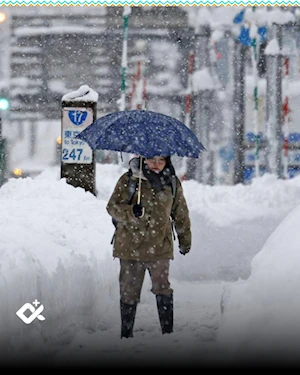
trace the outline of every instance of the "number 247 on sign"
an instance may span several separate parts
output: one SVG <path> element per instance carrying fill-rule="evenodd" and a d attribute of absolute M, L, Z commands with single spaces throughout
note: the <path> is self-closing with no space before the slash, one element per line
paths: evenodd
<path fill-rule="evenodd" d="M 81 157 L 83 150 L 84 149 L 80 148 L 69 150 L 65 148 L 65 149 L 62 150 L 62 159 L 65 160 L 73 159 L 74 160 L 81 160 Z"/>

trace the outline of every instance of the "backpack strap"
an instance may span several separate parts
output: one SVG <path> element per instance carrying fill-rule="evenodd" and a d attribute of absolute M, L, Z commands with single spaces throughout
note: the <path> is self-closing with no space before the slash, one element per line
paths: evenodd
<path fill-rule="evenodd" d="M 171 212 L 171 227 L 173 235 L 174 240 L 176 240 L 176 237 L 174 227 L 174 216 L 173 207 L 175 199 L 177 186 L 176 176 L 174 175 L 172 175 L 171 178 L 171 185 L 173 198 L 173 202 Z"/>
<path fill-rule="evenodd" d="M 175 199 L 177 186 L 176 176 L 174 175 L 172 175 L 171 180 L 171 185 L 173 197 L 173 204 Z M 173 206 L 172 209 L 173 211 Z"/>

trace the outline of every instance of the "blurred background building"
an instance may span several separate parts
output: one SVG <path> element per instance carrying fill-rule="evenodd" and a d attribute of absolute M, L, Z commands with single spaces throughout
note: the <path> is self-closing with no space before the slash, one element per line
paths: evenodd
<path fill-rule="evenodd" d="M 211 184 L 229 184 L 240 182 L 235 180 L 236 138 L 237 120 L 243 132 L 241 137 L 242 159 L 238 168 L 242 169 L 242 180 L 248 182 L 254 175 L 254 164 L 257 151 L 255 141 L 260 136 L 260 163 L 262 174 L 266 169 L 266 151 L 263 139 L 266 134 L 267 80 L 267 64 L 265 50 L 272 37 L 272 30 L 268 26 L 268 36 L 258 46 L 260 54 L 256 62 L 257 70 L 258 107 L 255 113 L 254 82 L 254 70 L 250 46 L 241 47 L 241 26 L 234 21 L 243 8 L 239 7 L 222 7 L 214 9 L 200 9 L 196 7 L 132 7 L 128 26 L 128 55 L 126 109 L 144 108 L 165 113 L 184 121 L 186 117 L 190 54 L 194 54 L 193 77 L 193 104 L 191 108 L 191 126 L 209 151 L 204 158 L 189 165 L 189 172 L 182 178 L 193 178 L 200 182 Z M 117 110 L 121 87 L 121 65 L 123 34 L 123 7 L 0 7 L 0 85 L 2 104 L 8 107 L 2 110 L 3 132 L 8 141 L 10 170 L 24 163 L 33 168 L 38 162 L 41 168 L 58 162 L 56 140 L 60 137 L 61 115 L 61 97 L 67 93 L 76 90 L 82 85 L 88 85 L 100 95 L 97 106 L 98 117 Z M 297 150 L 300 131 L 298 119 L 299 84 L 299 25 L 296 16 L 294 20 L 281 25 L 284 45 L 289 47 L 289 88 L 281 95 L 289 95 L 289 133 L 295 149 L 289 153 L 290 177 L 296 174 L 300 165 L 300 157 Z M 109 162 L 106 152 L 99 155 L 99 162 Z M 298 8 L 281 9 L 295 15 Z M 284 80 L 284 62 L 282 57 L 282 83 Z M 255 130 L 253 116 L 257 117 L 257 127 Z M 181 161 L 175 158 L 175 162 L 181 169 Z M 241 83 L 243 92 L 237 95 Z M 238 111 L 239 120 L 233 111 Z"/>

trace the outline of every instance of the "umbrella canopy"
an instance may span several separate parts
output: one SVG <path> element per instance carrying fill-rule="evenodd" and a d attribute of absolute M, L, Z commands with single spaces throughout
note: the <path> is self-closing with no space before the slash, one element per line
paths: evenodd
<path fill-rule="evenodd" d="M 206 150 L 192 131 L 180 121 L 172 117 L 156 112 L 140 110 L 128 110 L 111 113 L 96 120 L 79 134 L 76 138 L 87 142 L 92 149 L 99 149 L 131 153 L 141 155 L 147 158 L 155 156 L 167 156 L 176 155 L 186 157 L 198 158 L 201 151 Z"/>

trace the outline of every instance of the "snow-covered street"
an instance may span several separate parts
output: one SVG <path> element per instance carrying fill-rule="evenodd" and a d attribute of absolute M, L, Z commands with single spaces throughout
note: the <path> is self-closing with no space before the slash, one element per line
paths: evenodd
<path fill-rule="evenodd" d="M 269 336 L 268 329 L 285 320 L 285 307 L 280 306 L 280 301 L 292 302 L 294 314 L 287 314 L 291 321 L 298 321 L 299 304 L 296 300 L 299 257 L 297 253 L 297 232 L 290 233 L 288 223 L 282 237 L 285 263 L 281 261 L 281 248 L 276 247 L 276 241 L 261 253 L 264 244 L 284 218 L 295 208 L 292 224 L 296 221 L 300 196 L 300 178 L 284 181 L 267 175 L 246 186 L 227 187 L 223 186 L 207 187 L 192 181 L 183 182 L 183 188 L 190 208 L 193 232 L 193 244 L 191 253 L 185 256 L 180 255 L 175 242 L 175 258 L 171 265 L 171 281 L 174 291 L 174 332 L 170 336 L 161 334 L 154 296 L 151 292 L 150 277 L 146 274 L 132 339 L 120 339 L 120 322 L 118 281 L 119 261 L 112 258 L 111 237 L 113 233 L 113 226 L 105 208 L 107 200 L 120 173 L 119 166 L 98 165 L 96 174 L 98 193 L 96 197 L 80 188 L 74 188 L 59 178 L 59 169 L 51 168 L 33 179 L 12 179 L 0 189 L 0 226 L 1 230 L 0 243 L 1 266 L 0 271 L 0 321 L 1 360 L 9 365 L 46 363 L 53 366 L 84 366 L 113 367 L 146 365 L 161 366 L 218 366 L 235 363 L 243 349 L 255 349 L 257 344 L 252 337 L 260 332 L 260 351 Z M 15 313 L 24 303 L 32 303 L 36 299 L 43 305 L 45 321 L 35 320 L 30 324 L 24 324 Z M 277 332 L 273 330 L 273 350 L 279 350 Z M 296 329 L 292 338 L 294 343 L 300 342 Z M 287 344 L 282 328 L 278 332 Z M 255 267 L 251 270 L 253 257 Z M 293 332 L 287 329 L 287 336 Z"/>

